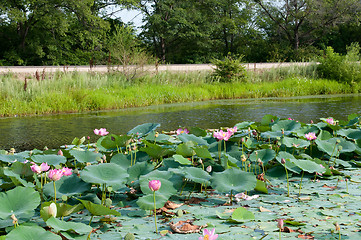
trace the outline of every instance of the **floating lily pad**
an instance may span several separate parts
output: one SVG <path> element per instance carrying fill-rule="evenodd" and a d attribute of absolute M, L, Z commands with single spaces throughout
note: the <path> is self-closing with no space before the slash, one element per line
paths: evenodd
<path fill-rule="evenodd" d="M 88 234 L 92 231 L 92 227 L 83 223 L 79 222 L 70 222 L 62 221 L 56 218 L 52 217 L 46 221 L 46 223 L 47 225 L 52 228 L 55 232 L 66 231 L 73 231 L 81 235 Z"/>
<path fill-rule="evenodd" d="M 18 240 L 22 239 L 31 240 L 61 240 L 63 239 L 59 236 L 55 234 L 45 230 L 44 228 L 37 226 L 19 226 L 11 231 L 6 237 L 7 240 Z"/>
<path fill-rule="evenodd" d="M 217 173 L 213 173 L 211 180 L 211 186 L 220 192 L 227 193 L 233 191 L 233 193 L 237 192 L 241 192 L 253 190 L 256 186 L 257 182 L 257 180 L 254 174 L 252 173 L 246 172 L 239 169 L 233 168 Z"/>

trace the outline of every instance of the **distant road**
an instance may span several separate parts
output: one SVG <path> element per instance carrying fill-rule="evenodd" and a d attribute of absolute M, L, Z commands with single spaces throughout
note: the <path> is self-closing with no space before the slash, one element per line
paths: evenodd
<path fill-rule="evenodd" d="M 91 67 L 87 66 L 0 66 L 0 74 L 12 73 L 23 74 L 35 74 L 36 72 L 40 73 L 44 72 L 49 73 L 53 73 L 59 71 L 70 71 L 87 72 L 91 71 L 96 72 L 108 72 L 109 70 L 108 66 L 104 65 L 99 65 Z M 135 68 L 138 68 L 139 70 L 154 71 L 185 71 L 183 72 L 192 71 L 200 71 L 213 70 L 215 65 L 207 64 L 170 64 L 168 65 L 160 65 L 157 67 L 154 65 L 146 65 L 142 67 L 132 66 L 127 66 L 128 70 Z M 295 65 L 304 66 L 312 64 L 308 62 L 299 62 L 297 63 L 246 63 L 244 64 L 248 70 L 267 69 L 273 68 L 284 67 Z M 110 70 L 117 70 L 121 71 L 124 70 L 123 66 L 112 66 Z"/>

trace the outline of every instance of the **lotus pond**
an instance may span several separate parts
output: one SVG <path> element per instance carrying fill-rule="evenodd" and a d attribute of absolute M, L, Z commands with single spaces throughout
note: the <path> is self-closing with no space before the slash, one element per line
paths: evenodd
<path fill-rule="evenodd" d="M 176 131 L 158 133 L 159 124 L 148 123 L 137 126 L 124 135 L 109 134 L 105 129 L 93 130 L 98 141 L 94 142 L 84 137 L 75 138 L 71 144 L 57 149 L 32 150 L 20 152 L 0 150 L 0 188 L 0 239 L 55 239 L 214 239 L 212 229 L 218 234 L 218 239 L 361 239 L 360 185 L 361 181 L 361 141 L 360 116 L 353 114 L 345 121 L 329 118 L 321 118 L 318 122 L 303 123 L 293 119 L 281 119 L 276 116 L 265 115 L 260 122 L 242 122 L 230 127 L 212 130 L 195 127 L 180 128 Z"/>

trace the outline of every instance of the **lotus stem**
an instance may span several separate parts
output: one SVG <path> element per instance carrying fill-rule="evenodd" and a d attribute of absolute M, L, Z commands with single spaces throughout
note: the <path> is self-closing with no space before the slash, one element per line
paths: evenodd
<path fill-rule="evenodd" d="M 221 163 L 221 144 L 222 140 L 220 140 L 218 146 L 219 159 L 219 163 Z"/>
<path fill-rule="evenodd" d="M 300 184 L 299 191 L 299 195 L 300 197 L 302 186 L 302 182 L 304 175 L 304 171 L 302 171 L 302 174 Z"/>
<path fill-rule="evenodd" d="M 329 166 L 330 164 L 330 162 L 332 158 L 334 152 L 338 143 L 336 142 L 334 147 L 333 150 L 333 151 L 329 159 L 328 164 Z M 335 160 L 336 162 L 336 159 Z"/>
<path fill-rule="evenodd" d="M 154 206 L 154 211 L 155 225 L 156 233 L 158 233 L 157 225 L 156 212 L 156 204 L 155 191 L 153 191 Z"/>
<path fill-rule="evenodd" d="M 56 188 L 55 181 L 53 181 L 54 193 L 54 203 L 56 203 Z"/>
<path fill-rule="evenodd" d="M 282 237 L 281 231 L 281 227 L 279 230 L 279 240 L 281 240 L 281 235 Z"/>
<path fill-rule="evenodd" d="M 91 217 L 88 225 L 90 226 L 93 219 L 94 215 L 91 215 Z"/>
<path fill-rule="evenodd" d="M 287 182 L 287 197 L 291 196 L 290 195 L 289 186 L 289 181 L 288 172 L 286 166 L 285 167 Z"/>
<path fill-rule="evenodd" d="M 224 153 L 226 153 L 226 141 L 224 139 Z"/>

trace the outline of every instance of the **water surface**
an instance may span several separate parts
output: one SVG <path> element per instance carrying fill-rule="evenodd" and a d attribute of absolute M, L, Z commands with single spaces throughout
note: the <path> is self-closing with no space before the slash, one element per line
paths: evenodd
<path fill-rule="evenodd" d="M 0 149 L 8 149 L 13 147 L 19 150 L 27 150 L 35 148 L 41 149 L 45 146 L 52 148 L 57 148 L 61 145 L 70 144 L 74 137 L 90 136 L 92 142 L 99 138 L 93 134 L 92 130 L 96 128 L 106 128 L 112 133 L 123 134 L 140 124 L 151 122 L 161 124 L 160 130 L 174 130 L 179 127 L 194 126 L 205 128 L 231 127 L 242 121 L 260 121 L 265 114 L 272 114 L 284 119 L 290 117 L 302 122 L 317 121 L 322 117 L 333 117 L 340 120 L 346 120 L 348 115 L 354 113 L 361 115 L 361 95 L 304 97 L 296 98 L 281 98 L 234 100 L 223 100 L 189 103 L 163 105 L 140 108 L 123 109 L 114 111 L 106 111 L 77 114 L 65 114 L 42 116 L 7 118 L 0 118 Z"/>

